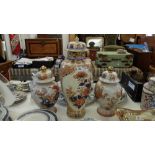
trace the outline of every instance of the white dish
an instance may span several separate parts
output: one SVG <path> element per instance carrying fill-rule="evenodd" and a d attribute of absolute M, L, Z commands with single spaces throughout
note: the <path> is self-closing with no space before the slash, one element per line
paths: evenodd
<path fill-rule="evenodd" d="M 57 121 L 57 117 L 54 113 L 44 109 L 37 109 L 29 112 L 27 112 L 23 114 L 16 119 L 19 121 Z"/>
<path fill-rule="evenodd" d="M 50 116 L 45 112 L 37 111 L 33 112 L 29 112 L 24 114 L 17 119 L 20 121 L 49 121 L 50 120 Z"/>
<path fill-rule="evenodd" d="M 12 105 L 16 100 L 15 94 L 14 96 L 13 94 L 9 88 L 8 89 L 7 84 L 3 83 L 0 79 L 0 91 L 2 95 L 3 96 L 5 101 L 4 104 L 7 108 L 8 107 Z"/>

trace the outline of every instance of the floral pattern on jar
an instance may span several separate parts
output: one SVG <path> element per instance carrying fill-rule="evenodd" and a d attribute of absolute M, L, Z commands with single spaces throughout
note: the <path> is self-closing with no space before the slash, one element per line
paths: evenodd
<path fill-rule="evenodd" d="M 77 60 L 79 61 L 74 60 L 70 61 L 66 60 L 62 62 L 61 70 L 61 74 L 60 72 L 62 78 L 61 79 L 62 87 L 64 94 L 65 97 L 68 103 L 67 106 L 67 114 L 71 117 L 83 117 L 85 113 L 85 104 L 87 103 L 87 99 L 91 90 L 92 77 L 91 68 L 91 61 L 86 59 L 87 60 Z"/>

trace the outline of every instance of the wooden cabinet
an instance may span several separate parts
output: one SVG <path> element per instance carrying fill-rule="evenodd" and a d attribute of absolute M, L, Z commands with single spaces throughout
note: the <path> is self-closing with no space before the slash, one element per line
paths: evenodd
<path fill-rule="evenodd" d="M 135 66 L 139 68 L 144 72 L 147 73 L 149 69 L 149 66 L 151 63 L 152 52 L 142 52 L 141 50 L 135 49 L 128 49 L 128 52 L 132 53 L 134 55 L 133 64 Z"/>
<path fill-rule="evenodd" d="M 25 40 L 26 44 L 26 49 L 28 57 L 42 57 L 49 56 L 57 58 L 62 52 L 62 39 L 58 38 L 57 39 L 51 38 L 53 39 L 49 38 L 40 38 L 36 39 L 27 39 Z"/>
<path fill-rule="evenodd" d="M 37 34 L 37 38 L 62 38 L 62 34 Z"/>
<path fill-rule="evenodd" d="M 155 36 L 141 36 L 143 37 L 139 37 L 138 42 L 140 44 L 144 44 L 145 41 L 147 43 L 149 48 L 152 52 L 151 57 L 151 64 L 155 65 Z M 147 59 L 146 61 L 148 61 Z"/>
<path fill-rule="evenodd" d="M 10 69 L 12 65 L 12 61 L 7 61 L 3 63 L 0 63 L 0 73 L 4 76 L 9 80 L 10 80 Z"/>

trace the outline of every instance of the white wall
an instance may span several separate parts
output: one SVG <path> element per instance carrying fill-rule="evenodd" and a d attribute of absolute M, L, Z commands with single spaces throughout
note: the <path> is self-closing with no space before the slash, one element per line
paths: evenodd
<path fill-rule="evenodd" d="M 37 38 L 37 34 L 19 34 L 20 43 L 21 47 L 23 50 L 26 49 L 25 43 L 25 39 L 32 39 Z"/>
<path fill-rule="evenodd" d="M 6 54 L 7 60 L 15 60 L 17 57 L 13 55 L 12 54 L 10 43 L 10 39 L 8 34 L 4 34 L 4 38 L 6 46 Z"/>
<path fill-rule="evenodd" d="M 69 41 L 69 35 L 67 34 L 62 34 L 63 44 L 63 54 L 66 58 L 67 56 L 67 52 L 66 51 L 67 45 Z"/>

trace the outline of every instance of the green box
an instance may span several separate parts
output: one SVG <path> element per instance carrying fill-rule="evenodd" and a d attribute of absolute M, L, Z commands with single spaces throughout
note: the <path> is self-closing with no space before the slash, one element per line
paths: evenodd
<path fill-rule="evenodd" d="M 97 52 L 97 57 L 95 62 L 98 67 L 105 67 L 112 66 L 118 68 L 127 68 L 132 66 L 133 62 L 133 54 L 129 53 L 126 51 L 122 52 L 114 51 L 99 51 L 101 52 Z"/>

